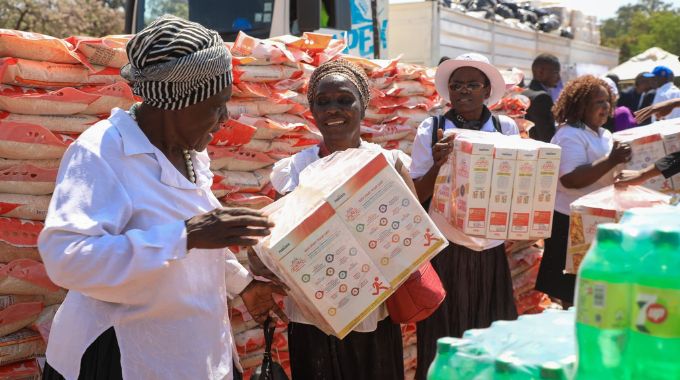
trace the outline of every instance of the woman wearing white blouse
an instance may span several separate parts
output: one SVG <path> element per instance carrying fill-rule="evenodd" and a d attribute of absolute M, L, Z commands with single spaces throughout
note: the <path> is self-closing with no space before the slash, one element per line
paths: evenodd
<path fill-rule="evenodd" d="M 210 190 L 212 179 L 206 147 L 227 115 L 226 103 L 231 97 L 231 57 L 218 34 L 195 23 L 166 15 L 135 36 L 126 46 L 130 63 L 121 72 L 144 102 L 127 111 L 114 109 L 110 118 L 94 125 L 71 145 L 63 158 L 44 229 L 39 238 L 39 249 L 51 280 L 70 291 L 53 320 L 43 379 L 95 380 L 134 379 L 231 379 L 240 375 L 232 367 L 235 352 L 226 305 L 227 296 L 240 295 L 252 316 L 262 322 L 272 310 L 279 311 L 272 297 L 275 286 L 255 280 L 225 247 L 256 244 L 256 237 L 268 235 L 272 224 L 259 211 L 222 208 Z"/>
<path fill-rule="evenodd" d="M 615 105 L 612 91 L 606 82 L 593 76 L 584 76 L 568 83 L 561 94 L 553 109 L 556 121 L 562 125 L 558 130 L 551 142 L 562 148 L 558 185 L 551 238 L 545 240 L 545 251 L 538 275 L 536 289 L 561 300 L 566 308 L 573 303 L 575 276 L 563 273 L 565 266 L 569 224 L 570 204 L 580 197 L 601 188 L 614 183 L 613 169 L 619 164 L 630 160 L 631 150 L 629 146 L 615 142 L 610 132 L 602 127 L 612 113 Z"/>

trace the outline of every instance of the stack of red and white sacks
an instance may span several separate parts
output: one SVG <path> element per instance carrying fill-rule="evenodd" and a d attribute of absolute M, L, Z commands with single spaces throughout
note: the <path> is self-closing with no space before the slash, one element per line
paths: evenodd
<path fill-rule="evenodd" d="M 506 253 L 508 258 L 513 284 L 514 296 L 518 314 L 534 314 L 542 312 L 552 304 L 549 297 L 545 294 L 534 289 L 543 253 L 542 241 L 533 242 L 531 241 L 516 241 L 506 243 Z"/>
<path fill-rule="evenodd" d="M 418 127 L 423 120 L 435 114 L 441 101 L 435 90 L 434 81 L 435 70 L 412 64 L 400 63 L 398 58 L 393 60 L 372 60 L 349 56 L 342 57 L 364 68 L 372 84 L 371 92 L 372 98 L 362 125 L 362 138 L 367 141 L 379 144 L 387 149 L 399 149 L 410 155 L 412 146 Z"/>
<path fill-rule="evenodd" d="M 404 378 L 406 380 L 414 380 L 417 364 L 417 348 L 416 323 L 410 324 L 402 324 L 401 327 L 402 339 L 404 358 L 404 369 L 405 373 Z"/>
<path fill-rule="evenodd" d="M 113 107 L 128 108 L 135 100 L 129 87 L 119 75 L 119 68 L 126 60 L 124 49 L 125 37 L 113 37 L 101 39 L 72 38 L 63 40 L 39 34 L 0 29 L 0 367 L 0 377 L 5 378 L 21 375 L 29 378 L 40 373 L 34 358 L 44 354 L 51 321 L 66 293 L 49 280 L 37 250 L 37 237 L 41 230 L 55 183 L 60 160 L 69 144 L 87 128 L 108 115 Z"/>

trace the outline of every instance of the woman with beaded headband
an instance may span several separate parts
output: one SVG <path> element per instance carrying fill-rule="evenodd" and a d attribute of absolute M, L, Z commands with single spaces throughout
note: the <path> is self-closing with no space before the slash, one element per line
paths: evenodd
<path fill-rule="evenodd" d="M 342 340 L 327 335 L 304 318 L 292 300 L 285 298 L 286 313 L 291 321 L 288 326 L 289 347 L 292 375 L 293 379 L 348 380 L 400 379 L 404 377 L 402 340 L 400 327 L 389 320 L 386 308 L 383 304 Z M 323 141 L 319 145 L 305 150 L 289 158 L 276 162 L 271 178 L 273 186 L 283 196 L 297 188 L 300 173 L 308 166 L 321 158 L 336 152 L 354 148 L 373 150 L 383 152 L 390 163 L 399 168 L 398 161 L 408 166 L 411 159 L 400 151 L 385 151 L 378 145 L 363 141 L 360 136 L 360 126 L 370 99 L 369 82 L 364 70 L 345 60 L 339 59 L 322 64 L 311 75 L 307 96 L 314 119 L 323 137 Z M 407 170 L 403 169 L 401 175 L 411 184 Z"/>
<path fill-rule="evenodd" d="M 120 72 L 131 83 L 134 92 L 144 100 L 127 111 L 115 108 L 109 118 L 91 127 L 70 146 L 63 159 L 43 232 L 39 238 L 39 249 L 51 280 L 70 291 L 54 319 L 48 347 L 44 379 L 224 379 L 241 378 L 233 366 L 234 354 L 226 298 L 240 295 L 253 318 L 262 323 L 272 311 L 281 313 L 272 298 L 272 292 L 283 292 L 269 283 L 256 281 L 225 246 L 254 245 L 257 237 L 268 235 L 272 226 L 267 217 L 255 210 L 222 208 L 210 190 L 212 179 L 206 147 L 227 115 L 226 104 L 232 92 L 231 57 L 218 33 L 174 16 L 163 16 L 131 39 L 126 48 L 130 63 Z"/>

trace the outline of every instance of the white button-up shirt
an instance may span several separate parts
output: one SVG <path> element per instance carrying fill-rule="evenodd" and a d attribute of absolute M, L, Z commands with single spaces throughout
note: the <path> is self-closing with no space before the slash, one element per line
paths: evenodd
<path fill-rule="evenodd" d="M 50 279 L 70 291 L 53 321 L 47 353 L 47 362 L 67 379 L 78 379 L 81 357 L 87 348 L 99 335 L 114 326 L 121 354 L 123 378 L 144 380 L 161 379 L 232 379 L 233 341 L 227 311 L 227 294 L 239 294 L 252 279 L 247 270 L 239 264 L 233 254 L 225 249 L 187 251 L 187 235 L 184 220 L 220 206 L 210 190 L 212 179 L 207 152 L 199 152 L 192 157 L 197 179 L 196 185 L 188 181 L 146 137 L 132 118 L 123 110 L 115 109 L 109 119 L 99 122 L 84 133 L 69 147 L 62 161 L 44 229 L 39 238 L 39 248 Z"/>
<path fill-rule="evenodd" d="M 662 86 L 657 89 L 654 97 L 653 104 L 661 103 L 668 100 L 680 98 L 680 89 L 673 84 L 673 82 L 668 82 Z M 680 118 L 680 108 L 675 108 L 671 113 L 662 119 L 669 119 Z M 651 117 L 653 122 L 657 121 L 656 115 Z"/>
<path fill-rule="evenodd" d="M 600 127 L 598 133 L 588 127 L 580 127 L 565 125 L 558 129 L 551 142 L 553 144 L 559 145 L 562 149 L 559 172 L 559 178 L 572 172 L 578 167 L 589 164 L 609 155 L 613 147 L 613 135 L 607 130 Z M 578 189 L 565 188 L 559 180 L 558 182 L 555 206 L 555 210 L 566 215 L 570 215 L 570 204 L 577 199 L 594 191 L 612 184 L 614 180 L 613 169 L 591 185 Z"/>

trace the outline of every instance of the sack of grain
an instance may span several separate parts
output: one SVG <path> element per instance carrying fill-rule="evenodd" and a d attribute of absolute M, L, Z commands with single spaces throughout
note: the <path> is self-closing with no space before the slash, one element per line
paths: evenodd
<path fill-rule="evenodd" d="M 15 303 L 7 306 L 0 304 L 0 337 L 8 335 L 32 324 L 40 315 L 43 310 L 43 303 L 38 301 L 30 302 Z"/>
<path fill-rule="evenodd" d="M 237 192 L 228 194 L 220 199 L 221 202 L 224 207 L 243 207 L 255 209 L 260 209 L 272 203 L 273 203 L 273 199 L 265 195 L 248 193 L 241 193 Z"/>
<path fill-rule="evenodd" d="M 45 128 L 53 132 L 69 134 L 80 134 L 99 121 L 106 118 L 102 116 L 84 115 L 28 115 L 18 114 L 0 111 L 0 120 L 3 121 L 37 125 Z"/>
<path fill-rule="evenodd" d="M 28 360 L 22 361 L 7 365 L 0 366 L 0 379 L 9 380 L 42 380 L 41 367 L 37 359 L 30 359 Z"/>
<path fill-rule="evenodd" d="M 241 146 L 248 143 L 252 139 L 256 132 L 257 128 L 251 125 L 246 124 L 230 118 L 228 121 L 223 124 L 219 130 L 215 133 L 211 142 L 211 145 L 227 146 Z"/>
<path fill-rule="evenodd" d="M 67 87 L 53 91 L 6 85 L 0 85 L 0 110 L 21 114 L 40 115 L 73 115 L 77 114 L 94 115 L 109 114 L 112 109 L 117 107 L 125 109 L 129 108 L 137 100 L 127 83 L 118 82 L 107 86 L 89 86 L 77 88 Z"/>
<path fill-rule="evenodd" d="M 80 64 L 55 63 L 29 60 L 17 58 L 5 57 L 7 58 L 0 58 L 0 82 L 4 84 L 47 89 L 58 89 L 64 87 L 75 86 L 95 85 L 100 86 L 109 85 L 119 81 L 123 81 L 119 73 L 119 69 L 114 68 L 98 67 L 95 72 Z"/>
<path fill-rule="evenodd" d="M 45 342 L 48 342 L 49 337 L 52 324 L 52 322 L 61 304 L 56 304 L 49 306 L 45 307 L 36 319 L 29 326 L 30 329 L 39 333 Z"/>
<path fill-rule="evenodd" d="M 46 343 L 38 333 L 28 329 L 23 329 L 1 338 L 0 339 L 0 367 L 9 364 L 45 355 Z"/>
<path fill-rule="evenodd" d="M 271 173 L 271 168 L 253 170 L 252 172 L 224 171 L 214 171 L 212 190 L 216 197 L 222 197 L 228 194 L 237 192 L 248 193 L 255 193 L 261 190 L 269 181 L 269 177 Z"/>
<path fill-rule="evenodd" d="M 5 29 L 0 29 L 0 56 L 5 57 L 15 57 L 39 61 L 43 61 L 59 63 L 68 63 L 72 64 L 79 63 L 77 56 L 72 52 L 73 46 L 66 41 L 42 34 Z"/>
<path fill-rule="evenodd" d="M 209 146 L 208 151 L 211 161 L 211 170 L 245 171 L 253 171 L 274 164 L 275 160 L 263 153 L 246 150 L 239 147 L 227 147 Z"/>
<path fill-rule="evenodd" d="M 17 259 L 5 264 L 0 264 L 0 294 L 31 295 L 43 295 L 55 292 L 59 292 L 60 288 L 53 283 L 49 278 L 43 264 L 34 260 L 26 259 Z"/>
<path fill-rule="evenodd" d="M 32 195 L 18 194 L 0 193 L 0 217 L 4 217 L 44 221 L 47 213 L 51 197 L 50 195 Z"/>
<path fill-rule="evenodd" d="M 45 169 L 27 164 L 19 165 L 6 168 L 2 168 L 2 162 L 0 162 L 0 193 L 8 193 L 34 195 L 45 195 L 53 192 L 57 175 L 58 168 L 50 169 Z"/>
<path fill-rule="evenodd" d="M 99 38 L 83 37 L 70 37 L 64 40 L 73 46 L 72 50 L 79 58 L 82 63 L 89 66 L 99 65 L 116 68 L 120 68 L 129 62 L 125 49 L 127 42 L 131 39 L 132 35 L 111 35 Z"/>
<path fill-rule="evenodd" d="M 74 140 L 73 136 L 62 134 L 55 134 L 43 127 L 36 125 L 4 121 L 0 120 L 0 157 L 14 159 L 57 159 L 62 157 L 66 149 Z"/>
<path fill-rule="evenodd" d="M 59 168 L 60 163 L 60 159 L 31 160 L 29 159 L 10 159 L 0 158 L 0 170 L 10 169 L 14 167 L 18 167 L 28 165 L 33 166 L 40 169 L 47 170 L 55 170 Z"/>
<path fill-rule="evenodd" d="M 7 263 L 16 259 L 25 258 L 35 260 L 41 260 L 37 247 L 37 240 L 40 232 L 44 226 L 42 222 L 25 220 L 12 218 L 4 218 L 0 217 L 0 263 Z"/>

